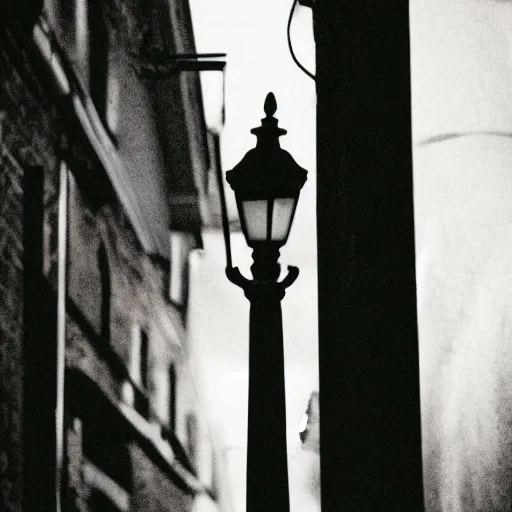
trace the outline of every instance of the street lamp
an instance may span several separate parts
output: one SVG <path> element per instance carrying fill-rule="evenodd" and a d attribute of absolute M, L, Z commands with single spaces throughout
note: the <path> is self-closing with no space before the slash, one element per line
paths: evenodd
<path fill-rule="evenodd" d="M 287 132 L 279 126 L 274 114 L 278 108 L 273 93 L 268 93 L 263 107 L 266 114 L 261 126 L 250 131 L 258 137 L 256 147 L 248 152 L 239 164 L 226 173 L 226 179 L 234 191 L 243 233 L 249 246 L 253 249 L 252 280 L 245 278 L 236 267 L 227 266 L 226 273 L 229 280 L 243 289 L 250 302 L 248 450 L 247 457 L 247 512 L 289 512 L 289 501 L 286 438 L 286 419 L 283 342 L 281 302 L 286 290 L 297 278 L 299 271 L 297 267 L 288 266 L 288 275 L 280 282 L 279 250 L 287 241 L 301 189 L 306 180 L 307 171 L 299 166 L 290 154 L 279 146 L 279 137 Z"/>

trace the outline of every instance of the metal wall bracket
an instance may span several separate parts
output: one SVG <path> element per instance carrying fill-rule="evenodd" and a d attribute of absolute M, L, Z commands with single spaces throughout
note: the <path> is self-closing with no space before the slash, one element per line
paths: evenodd
<path fill-rule="evenodd" d="M 214 59 L 225 59 L 226 53 L 184 54 L 167 55 L 164 51 L 156 50 L 143 55 L 139 54 L 132 54 L 132 66 L 139 75 L 147 79 L 162 78 L 174 73 L 179 73 L 185 71 L 219 71 L 224 72 L 226 65 L 225 60 L 211 60 Z"/>

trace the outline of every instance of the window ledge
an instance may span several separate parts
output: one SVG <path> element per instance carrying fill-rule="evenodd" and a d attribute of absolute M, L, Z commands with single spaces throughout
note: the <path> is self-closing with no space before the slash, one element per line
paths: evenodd
<path fill-rule="evenodd" d="M 159 451 L 162 456 L 166 459 L 168 463 L 173 465 L 177 462 L 173 451 L 169 444 L 161 437 L 161 426 L 158 424 L 147 420 L 128 404 L 120 403 L 119 408 L 122 413 L 125 417 L 139 433 L 145 436 L 147 440 L 151 442 Z"/>
<path fill-rule="evenodd" d="M 147 421 L 129 406 L 115 401 L 104 393 L 98 384 L 89 376 L 78 369 L 72 369 L 68 368 L 66 372 L 66 378 L 67 398 L 77 413 L 86 406 L 92 414 L 96 408 L 95 404 L 100 402 L 102 407 L 107 407 L 116 417 L 116 422 L 120 435 L 124 433 L 138 444 L 150 459 L 172 479 L 178 480 L 191 494 L 205 493 L 212 497 L 212 491 L 203 484 L 178 461 L 170 445 L 162 438 L 160 425 Z"/>

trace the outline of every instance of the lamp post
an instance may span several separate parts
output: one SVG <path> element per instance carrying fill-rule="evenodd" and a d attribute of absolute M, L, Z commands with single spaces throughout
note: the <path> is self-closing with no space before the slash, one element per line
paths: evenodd
<path fill-rule="evenodd" d="M 257 145 L 247 153 L 239 164 L 226 173 L 226 178 L 235 194 L 242 230 L 249 246 L 253 249 L 252 280 L 245 278 L 236 267 L 227 266 L 226 273 L 228 279 L 243 290 L 250 303 L 248 448 L 247 459 L 247 512 L 289 512 L 289 504 L 286 431 L 284 364 L 281 302 L 287 288 L 297 279 L 299 268 L 289 266 L 287 275 L 282 281 L 278 281 L 280 273 L 279 250 L 287 241 L 301 189 L 306 180 L 307 172 L 296 163 L 291 155 L 280 147 L 279 138 L 287 132 L 278 126 L 278 121 L 274 117 L 277 107 L 274 95 L 270 92 L 266 98 L 264 108 L 266 114 L 261 126 L 250 131 L 257 136 Z"/>

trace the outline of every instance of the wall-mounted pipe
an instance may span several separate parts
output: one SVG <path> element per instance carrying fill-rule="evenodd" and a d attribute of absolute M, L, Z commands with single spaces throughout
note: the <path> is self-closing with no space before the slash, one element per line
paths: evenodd
<path fill-rule="evenodd" d="M 65 362 L 66 340 L 66 311 L 67 281 L 68 223 L 68 207 L 69 175 L 66 161 L 62 160 L 60 164 L 59 182 L 58 217 L 58 257 L 57 310 L 57 361 L 56 394 L 57 398 L 55 415 L 56 427 L 56 473 L 55 477 L 56 487 L 57 512 L 62 512 L 62 496 L 65 453 L 65 420 L 64 416 L 65 408 L 64 400 L 65 396 Z"/>

